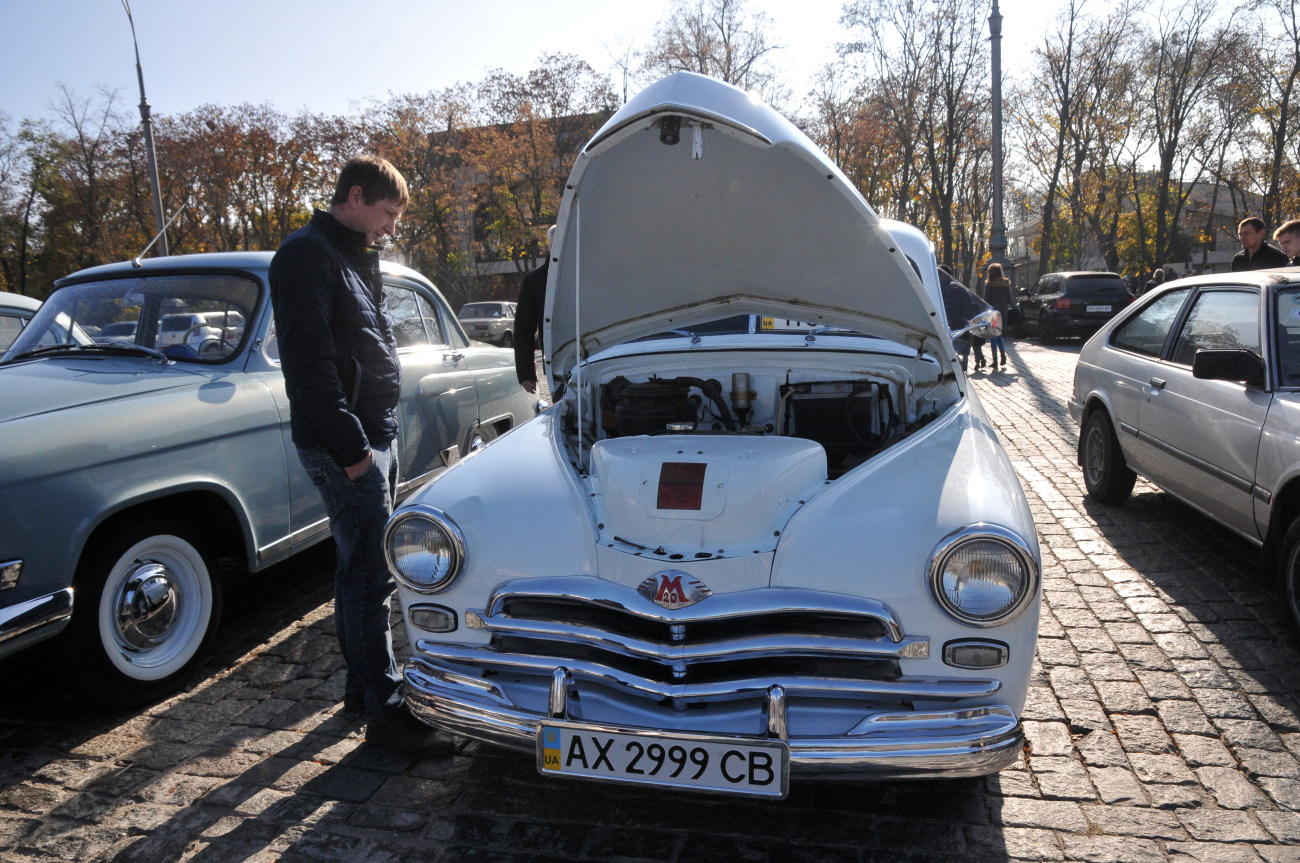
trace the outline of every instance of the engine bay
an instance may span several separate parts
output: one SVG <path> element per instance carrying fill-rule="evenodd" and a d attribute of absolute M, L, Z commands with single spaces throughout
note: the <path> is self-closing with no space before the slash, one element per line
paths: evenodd
<path fill-rule="evenodd" d="M 813 366 L 796 367 L 792 364 L 773 364 L 771 357 L 757 363 L 751 353 L 747 367 L 712 362 L 705 371 L 699 368 L 702 355 L 656 355 L 657 373 L 636 373 L 647 363 L 633 364 L 625 358 L 610 363 L 590 385 L 565 392 L 562 427 L 580 471 L 585 463 L 581 452 L 597 440 L 667 434 L 773 436 L 799 438 L 815 442 L 826 451 L 828 478 L 836 479 L 931 421 L 953 400 L 955 390 L 941 377 L 939 364 L 930 357 L 884 359 L 851 369 Z M 733 353 L 731 359 L 744 359 L 744 354 Z"/>

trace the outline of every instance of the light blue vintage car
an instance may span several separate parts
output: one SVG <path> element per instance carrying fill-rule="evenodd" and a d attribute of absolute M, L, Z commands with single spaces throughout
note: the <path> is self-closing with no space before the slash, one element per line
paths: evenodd
<path fill-rule="evenodd" d="M 178 688 L 202 661 L 213 641 L 223 593 L 214 562 L 230 556 L 259 571 L 329 536 L 323 503 L 297 459 L 290 435 L 288 406 L 277 353 L 267 280 L 271 253 L 231 253 L 139 260 L 84 270 L 63 279 L 0 362 L 0 657 L 59 634 L 78 665 L 77 686 L 119 704 L 149 700 Z M 420 273 L 385 263 L 384 280 L 403 371 L 399 442 L 404 494 L 461 457 L 533 416 L 532 398 L 516 384 L 512 352 L 471 343 L 437 289 Z M 124 323 L 135 334 L 121 340 L 91 337 Z"/>

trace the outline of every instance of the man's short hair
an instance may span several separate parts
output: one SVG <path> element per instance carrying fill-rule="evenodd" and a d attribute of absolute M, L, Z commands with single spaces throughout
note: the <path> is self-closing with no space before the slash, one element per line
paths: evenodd
<path fill-rule="evenodd" d="M 1273 235 L 1273 239 L 1278 239 L 1285 234 L 1293 234 L 1300 235 L 1300 219 L 1291 219 L 1276 229 Z"/>
<path fill-rule="evenodd" d="M 394 201 L 405 207 L 409 201 L 409 192 L 407 184 L 400 172 L 387 159 L 371 154 L 361 154 L 349 160 L 340 173 L 331 205 L 346 204 L 352 187 L 360 185 L 365 205 L 372 205 L 380 201 Z"/>
<path fill-rule="evenodd" d="M 1267 229 L 1265 223 L 1261 218 L 1252 216 L 1242 220 L 1238 226 L 1238 230 L 1245 226 L 1249 226 L 1257 232 L 1263 232 Z"/>

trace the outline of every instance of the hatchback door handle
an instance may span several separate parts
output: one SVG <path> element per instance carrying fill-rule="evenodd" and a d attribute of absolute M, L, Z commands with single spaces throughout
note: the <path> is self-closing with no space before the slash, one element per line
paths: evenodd
<path fill-rule="evenodd" d="M 1162 389 L 1165 387 L 1166 383 L 1165 379 L 1155 377 L 1151 377 L 1150 382 L 1151 386 L 1156 389 Z"/>

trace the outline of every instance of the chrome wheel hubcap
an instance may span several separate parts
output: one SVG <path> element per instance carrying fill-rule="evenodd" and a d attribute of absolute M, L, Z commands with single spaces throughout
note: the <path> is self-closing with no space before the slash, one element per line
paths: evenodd
<path fill-rule="evenodd" d="M 172 575 L 164 565 L 151 561 L 141 560 L 124 581 L 116 605 L 116 623 L 124 647 L 143 651 L 157 646 L 168 638 L 176 622 L 179 605 L 177 588 Z"/>

